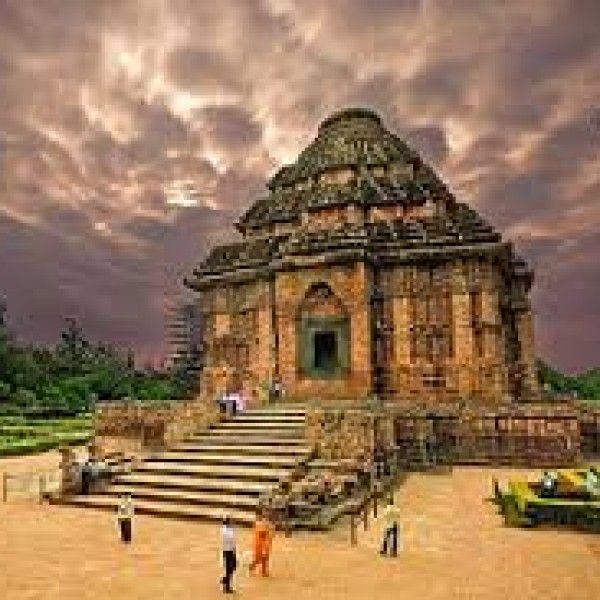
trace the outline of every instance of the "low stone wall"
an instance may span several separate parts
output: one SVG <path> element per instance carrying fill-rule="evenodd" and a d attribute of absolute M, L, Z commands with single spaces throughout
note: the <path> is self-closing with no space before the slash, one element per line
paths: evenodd
<path fill-rule="evenodd" d="M 462 403 L 433 406 L 423 406 L 390 404 L 383 407 L 348 408 L 342 405 L 325 407 L 309 407 L 307 417 L 307 437 L 321 459 L 369 459 L 377 446 L 387 450 L 395 448 L 401 461 L 405 458 L 407 463 L 434 458 L 437 462 L 463 464 L 475 463 L 532 466 L 576 464 L 585 456 L 597 456 L 600 449 L 600 411 L 583 408 L 572 403 L 550 404 L 510 404 L 487 407 Z"/>
<path fill-rule="evenodd" d="M 213 402 L 200 398 L 190 401 L 171 401 L 158 404 L 134 402 L 115 402 L 100 404 L 94 416 L 94 425 L 95 443 L 103 454 L 118 452 L 129 454 L 136 454 L 146 451 L 164 449 L 184 439 L 196 431 L 206 428 L 218 422 L 220 418 L 218 409 Z"/>
<path fill-rule="evenodd" d="M 446 462 L 463 463 L 509 464 L 525 466 L 573 464 L 581 459 L 581 414 L 574 406 L 566 404 L 556 405 L 526 405 L 508 404 L 489 408 L 473 406 L 460 406 L 448 407 L 435 411 L 430 409 L 396 412 L 394 419 L 394 436 L 397 446 L 406 453 L 414 452 L 417 446 L 426 444 L 427 448 L 443 458 Z"/>
<path fill-rule="evenodd" d="M 581 409 L 580 423 L 581 439 L 581 449 L 584 456 L 595 457 L 600 457 L 600 408 L 594 408 L 583 405 Z"/>

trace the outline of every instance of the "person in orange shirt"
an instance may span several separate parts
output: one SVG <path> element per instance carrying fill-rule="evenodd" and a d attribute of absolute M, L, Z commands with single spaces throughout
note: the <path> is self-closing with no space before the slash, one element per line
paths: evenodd
<path fill-rule="evenodd" d="M 249 567 L 251 574 L 254 574 L 256 568 L 260 563 L 262 576 L 268 576 L 268 566 L 274 532 L 273 526 L 264 512 L 259 512 L 256 519 L 253 530 L 253 560 Z"/>

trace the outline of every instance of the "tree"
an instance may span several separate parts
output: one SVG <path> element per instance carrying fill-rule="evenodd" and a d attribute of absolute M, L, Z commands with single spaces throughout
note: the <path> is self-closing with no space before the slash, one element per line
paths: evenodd
<path fill-rule="evenodd" d="M 0 310 L 0 411 L 6 414 L 33 413 L 40 415 L 72 414 L 91 410 L 97 400 L 103 401 L 128 397 L 143 400 L 166 400 L 185 396 L 189 388 L 173 374 L 151 370 L 147 372 L 135 370 L 133 352 L 121 353 L 108 344 L 90 342 L 75 319 L 69 318 L 55 346 L 51 348 L 20 345 L 11 338 L 5 324 L 4 312 Z"/>

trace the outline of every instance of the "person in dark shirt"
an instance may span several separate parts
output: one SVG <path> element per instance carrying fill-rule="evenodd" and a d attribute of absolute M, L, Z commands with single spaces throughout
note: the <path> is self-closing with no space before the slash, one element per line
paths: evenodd
<path fill-rule="evenodd" d="M 91 484 L 92 478 L 92 469 L 90 461 L 87 459 L 81 468 L 81 493 L 84 495 L 88 495 L 90 491 Z"/>

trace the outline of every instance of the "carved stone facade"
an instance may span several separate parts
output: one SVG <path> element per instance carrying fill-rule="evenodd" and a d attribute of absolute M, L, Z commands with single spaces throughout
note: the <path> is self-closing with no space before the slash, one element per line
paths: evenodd
<path fill-rule="evenodd" d="M 282 382 L 286 398 L 306 400 L 358 400 L 374 394 L 389 401 L 418 400 L 433 404 L 467 399 L 488 404 L 537 400 L 529 292 L 533 276 L 507 243 L 469 207 L 456 201 L 441 180 L 404 142 L 384 128 L 378 116 L 361 108 L 339 112 L 322 123 L 316 139 L 302 152 L 294 164 L 282 168 L 268 183 L 268 194 L 255 202 L 237 224 L 243 240 L 215 248 L 185 283 L 199 293 L 204 323 L 205 364 L 201 383 L 204 393 L 215 394 L 229 387 L 242 389 L 259 404 L 261 390 L 276 378 Z"/>

